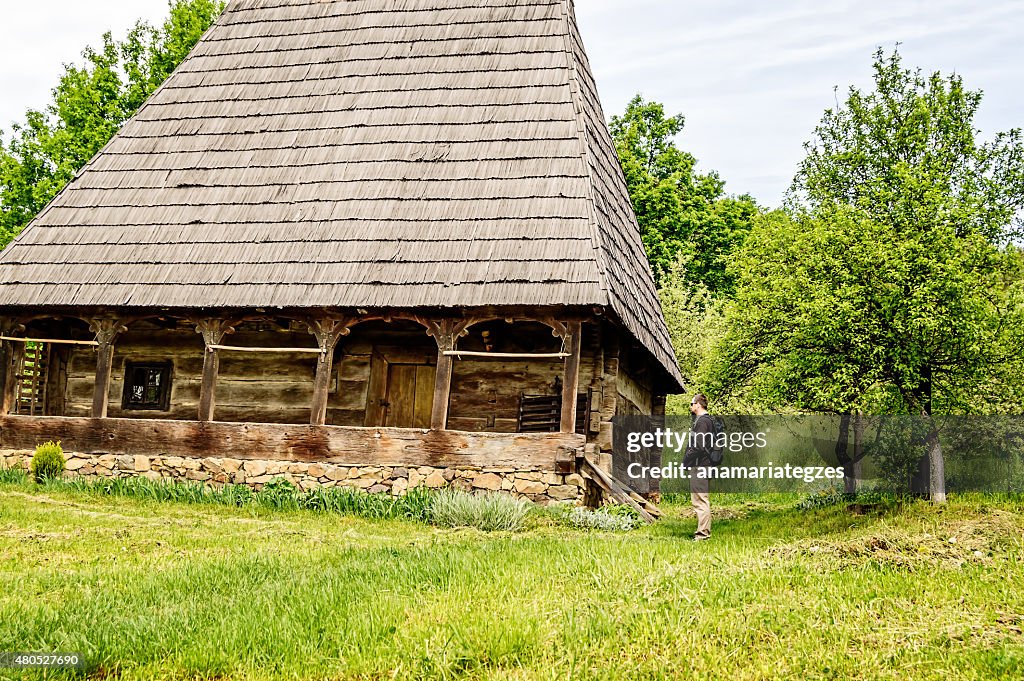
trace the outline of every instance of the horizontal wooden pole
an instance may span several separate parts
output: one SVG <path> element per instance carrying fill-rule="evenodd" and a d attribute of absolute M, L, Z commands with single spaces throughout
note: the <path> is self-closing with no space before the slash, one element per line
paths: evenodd
<path fill-rule="evenodd" d="M 222 457 L 249 460 L 319 461 L 340 465 L 419 466 L 477 468 L 512 468 L 518 470 L 554 471 L 559 460 L 569 454 L 559 449 L 577 450 L 585 446 L 583 435 L 560 433 L 479 433 L 414 429 L 184 421 L 148 419 L 29 416 L 0 416 L 0 449 L 30 449 L 49 440 L 60 440 L 65 451 L 89 454 L 137 454 L 149 456 Z"/>
<path fill-rule="evenodd" d="M 49 343 L 54 344 L 71 344 L 97 346 L 98 342 L 94 340 L 81 340 L 59 339 L 48 339 L 28 338 L 4 336 L 0 335 L 0 340 L 19 342 Z"/>
<path fill-rule="evenodd" d="M 317 348 L 261 347 L 230 346 L 226 345 L 213 344 L 206 347 L 209 349 L 245 352 L 282 352 L 320 354 L 322 350 Z"/>
<path fill-rule="evenodd" d="M 535 358 L 547 358 L 558 359 L 568 357 L 570 353 L 510 353 L 467 351 L 452 350 L 450 351 L 444 351 L 442 355 L 459 357 L 463 356 L 500 359 L 503 358 L 522 358 L 526 359 Z"/>

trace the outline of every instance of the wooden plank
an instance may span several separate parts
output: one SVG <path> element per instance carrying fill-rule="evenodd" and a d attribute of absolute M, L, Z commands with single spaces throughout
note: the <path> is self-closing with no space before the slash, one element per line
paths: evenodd
<path fill-rule="evenodd" d="M 94 340 L 47 339 L 19 337 L 0 335 L 0 340 L 25 343 L 30 342 L 41 344 L 69 344 L 78 345 L 97 346 L 98 342 Z"/>
<path fill-rule="evenodd" d="M 317 348 L 299 347 L 250 347 L 222 345 L 217 345 L 209 346 L 217 350 L 254 353 L 297 353 L 320 354 L 321 350 Z"/>
<path fill-rule="evenodd" d="M 430 425 L 432 429 L 443 431 L 447 425 L 451 388 L 452 366 L 453 360 L 451 356 L 445 356 L 443 350 L 439 350 L 432 399 L 432 405 Z"/>
<path fill-rule="evenodd" d="M 651 523 L 655 520 L 653 516 L 631 496 L 629 490 L 599 466 L 587 459 L 583 459 L 581 463 L 582 468 L 592 474 L 594 480 L 608 493 L 610 498 L 615 502 L 628 505 L 635 509 L 646 522 Z"/>
<path fill-rule="evenodd" d="M 49 369 L 47 375 L 48 386 L 47 391 L 47 401 L 44 414 L 59 416 L 64 414 L 68 380 L 67 369 L 67 359 L 70 348 L 59 346 L 51 348 Z"/>
<path fill-rule="evenodd" d="M 570 355 L 564 359 L 564 373 L 562 387 L 562 405 L 560 427 L 562 433 L 571 433 L 576 429 L 577 394 L 579 381 L 580 351 L 581 345 L 581 324 L 578 320 L 567 323 L 567 336 L 565 340 Z"/>
<path fill-rule="evenodd" d="M 584 436 L 574 434 L 503 434 L 407 429 L 268 424 L 126 419 L 109 418 L 33 417 L 11 415 L 0 418 L 0 447 L 11 449 L 30 449 L 47 440 L 60 439 L 66 451 L 93 454 L 132 454 L 200 457 L 221 456 L 243 459 L 302 461 L 320 461 L 342 465 L 368 465 L 458 467 L 503 467 L 547 471 L 555 471 L 559 447 L 578 449 L 583 448 Z"/>
<path fill-rule="evenodd" d="M 416 428 L 429 428 L 432 412 L 432 403 L 436 372 L 436 367 L 432 365 L 417 365 L 416 369 L 413 420 L 412 426 Z"/>
<path fill-rule="evenodd" d="M 470 357 L 497 359 L 519 358 L 523 359 L 564 358 L 569 357 L 570 353 L 525 353 L 503 352 L 488 352 L 470 351 L 453 350 L 449 351 L 444 351 L 443 354 L 458 358 L 463 356 Z"/>
<path fill-rule="evenodd" d="M 416 366 L 404 364 L 389 364 L 387 395 L 386 416 L 385 425 L 391 427 L 407 428 L 412 426 L 415 406 L 416 388 Z"/>
<path fill-rule="evenodd" d="M 204 355 L 204 359 L 197 418 L 201 421 L 212 421 L 214 416 L 216 383 L 219 370 L 219 351 L 211 346 Z"/>
<path fill-rule="evenodd" d="M 15 412 L 18 406 L 19 397 L 18 392 L 20 384 L 20 376 L 25 348 L 24 344 L 5 342 L 5 379 L 2 400 L 2 410 L 4 414 Z"/>
<path fill-rule="evenodd" d="M 376 350 L 372 356 L 368 387 L 364 426 L 382 426 L 385 415 L 384 405 L 386 398 L 388 363 L 384 355 Z"/>

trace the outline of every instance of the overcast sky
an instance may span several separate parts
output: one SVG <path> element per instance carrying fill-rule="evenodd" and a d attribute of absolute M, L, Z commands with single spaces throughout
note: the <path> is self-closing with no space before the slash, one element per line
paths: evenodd
<path fill-rule="evenodd" d="M 961 74 L 969 87 L 986 91 L 977 122 L 985 135 L 1024 125 L 1024 1 L 1018 0 L 842 0 L 744 0 L 577 0 L 577 14 L 607 115 L 621 112 L 634 93 L 665 103 L 671 113 L 683 113 L 688 121 L 679 145 L 698 156 L 701 169 L 717 169 L 732 193 L 750 193 L 767 206 L 778 204 L 791 179 L 802 150 L 823 110 L 834 103 L 833 86 L 869 85 L 872 52 L 879 45 L 889 48 L 900 41 L 906 64 Z M 36 4 L 17 0 L 0 0 L 0 126 L 5 132 L 29 108 L 42 108 L 67 61 L 78 61 L 85 45 L 97 45 L 104 30 L 123 36 L 137 18 L 159 24 L 167 13 L 167 0 L 45 0 Z"/>

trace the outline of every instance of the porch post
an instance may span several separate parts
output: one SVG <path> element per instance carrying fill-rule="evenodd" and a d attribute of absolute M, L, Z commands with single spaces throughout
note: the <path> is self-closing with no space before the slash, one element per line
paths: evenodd
<path fill-rule="evenodd" d="M 564 338 L 568 355 L 564 360 L 560 430 L 564 433 L 575 433 L 575 427 L 577 411 L 577 400 L 581 343 L 581 321 L 571 321 L 566 324 L 566 334 Z"/>
<path fill-rule="evenodd" d="M 219 345 L 226 334 L 234 332 L 234 322 L 216 318 L 197 320 L 196 331 L 202 334 L 205 348 L 200 396 L 198 412 L 198 420 L 208 422 L 213 420 L 215 405 L 215 395 L 216 385 L 219 369 L 219 349 L 210 346 Z"/>
<path fill-rule="evenodd" d="M 14 408 L 19 377 L 18 375 L 21 363 L 21 359 L 24 349 L 24 344 L 11 341 L 2 341 L 3 358 L 2 363 L 3 375 L 0 381 L 0 415 L 6 415 L 12 412 Z M 0 331 L 5 335 L 10 335 L 16 331 L 23 330 L 24 326 L 17 323 L 9 318 L 0 319 Z"/>
<path fill-rule="evenodd" d="M 311 407 L 310 424 L 316 426 L 324 425 L 326 421 L 327 404 L 333 363 L 333 355 L 336 347 L 341 337 L 349 334 L 351 327 L 357 320 L 346 318 L 307 319 L 308 330 L 316 339 L 320 348 L 313 390 L 313 399 Z"/>
<path fill-rule="evenodd" d="M 90 320 L 90 331 L 94 332 L 97 343 L 97 359 L 92 407 L 91 414 L 92 418 L 106 418 L 107 414 L 114 347 L 114 343 L 117 337 L 127 329 L 122 320 L 112 317 L 103 317 Z"/>
<path fill-rule="evenodd" d="M 417 318 L 420 323 L 427 327 L 427 333 L 435 338 L 438 345 L 438 350 L 431 416 L 431 430 L 445 430 L 447 425 L 453 362 L 453 356 L 444 353 L 454 350 L 457 339 L 467 333 L 467 328 L 477 320 L 471 319 L 446 319 L 436 320 Z"/>

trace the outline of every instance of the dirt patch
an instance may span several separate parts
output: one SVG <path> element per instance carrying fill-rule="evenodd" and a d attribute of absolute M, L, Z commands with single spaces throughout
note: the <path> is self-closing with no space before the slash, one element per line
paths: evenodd
<path fill-rule="evenodd" d="M 955 568 L 972 563 L 986 563 L 1014 548 L 1020 550 L 1024 545 L 1024 517 L 1001 511 L 991 511 L 974 518 L 947 522 L 937 527 L 906 530 L 891 527 L 877 528 L 868 533 L 841 539 L 809 539 L 770 548 L 767 553 L 769 557 L 779 559 L 803 557 L 845 566 L 863 565 L 867 563 L 910 569 L 938 565 Z"/>

